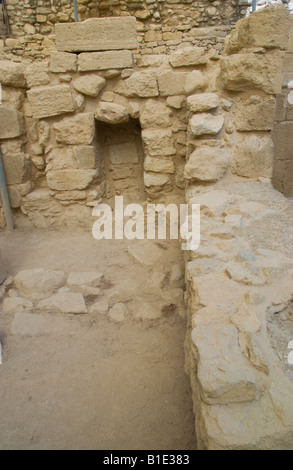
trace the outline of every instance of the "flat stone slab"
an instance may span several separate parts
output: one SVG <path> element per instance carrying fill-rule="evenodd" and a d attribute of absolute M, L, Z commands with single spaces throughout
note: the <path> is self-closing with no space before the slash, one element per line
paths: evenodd
<path fill-rule="evenodd" d="M 54 311 L 64 313 L 78 314 L 83 313 L 87 313 L 87 310 L 83 296 L 81 293 L 69 292 L 61 292 L 54 295 L 38 303 L 37 308 L 41 310 Z"/>
<path fill-rule="evenodd" d="M 40 299 L 50 295 L 54 292 L 53 291 L 59 288 L 65 283 L 66 277 L 65 273 L 61 271 L 48 270 L 42 269 L 31 269 L 29 270 L 20 271 L 14 278 L 14 282 L 15 286 L 19 291 L 23 295 L 32 298 Z"/>
<path fill-rule="evenodd" d="M 107 18 L 91 18 L 82 22 L 70 23 L 59 23 L 55 25 L 56 44 L 59 51 L 75 52 L 86 51 L 99 51 L 112 50 L 137 49 L 136 19 L 133 17 L 109 17 Z"/>
<path fill-rule="evenodd" d="M 67 282 L 68 286 L 72 287 L 73 286 L 92 286 L 96 287 L 99 286 L 100 282 L 103 277 L 103 273 L 93 272 L 71 272 L 68 277 Z"/>
<path fill-rule="evenodd" d="M 109 51 L 101 52 L 81 53 L 78 57 L 78 70 L 81 72 L 103 70 L 114 69 L 129 68 L 133 68 L 133 56 L 131 51 L 127 50 L 121 51 Z"/>

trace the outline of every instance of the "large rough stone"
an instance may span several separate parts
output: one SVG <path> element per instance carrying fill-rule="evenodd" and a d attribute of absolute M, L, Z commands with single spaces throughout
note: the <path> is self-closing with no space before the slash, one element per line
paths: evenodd
<path fill-rule="evenodd" d="M 84 51 L 99 51 L 131 49 L 136 49 L 137 45 L 136 22 L 135 17 L 124 17 L 91 18 L 82 22 L 70 23 L 61 23 L 55 25 L 56 44 L 59 51 L 77 52 Z"/>
<path fill-rule="evenodd" d="M 213 93 L 204 93 L 202 94 L 198 94 L 192 95 L 187 98 L 187 105 L 189 110 L 195 113 L 208 111 L 217 108 L 219 104 L 219 98 L 217 94 Z"/>
<path fill-rule="evenodd" d="M 55 130 L 56 140 L 59 143 L 67 144 L 72 145 L 87 145 L 91 144 L 94 136 L 95 128 L 94 116 L 93 113 L 82 113 L 73 117 L 65 118 L 59 122 L 53 125 L 53 129 Z"/>
<path fill-rule="evenodd" d="M 87 169 L 95 169 L 96 167 L 97 161 L 97 157 L 96 153 L 95 148 L 94 146 L 76 146 L 78 147 L 73 147 L 73 156 L 77 164 L 78 168 Z"/>
<path fill-rule="evenodd" d="M 185 166 L 184 173 L 184 177 L 189 180 L 195 180 L 211 182 L 213 181 L 217 181 L 222 178 L 228 169 L 230 156 L 228 151 L 225 149 L 203 147 L 194 151 L 191 155 L 188 162 Z"/>
<path fill-rule="evenodd" d="M 87 309 L 85 303 L 83 295 L 81 293 L 69 292 L 60 292 L 48 298 L 43 300 L 38 303 L 37 308 L 41 310 L 51 311 L 55 311 L 63 313 L 79 314 L 83 313 L 87 313 Z"/>
<path fill-rule="evenodd" d="M 0 139 L 7 139 L 17 137 L 23 134 L 25 130 L 23 115 L 17 110 L 5 105 L 0 105 Z"/>
<path fill-rule="evenodd" d="M 14 278 L 14 282 L 15 286 L 19 291 L 23 295 L 33 299 L 38 299 L 46 297 L 50 295 L 57 289 L 61 287 L 64 283 L 66 279 L 66 274 L 62 271 L 49 270 L 41 269 L 30 269 L 28 270 L 20 271 Z"/>
<path fill-rule="evenodd" d="M 97 75 L 83 75 L 75 80 L 74 79 L 73 86 L 77 91 L 81 93 L 89 96 L 94 97 L 98 96 L 100 92 L 106 85 L 106 81 L 104 78 Z"/>
<path fill-rule="evenodd" d="M 104 70 L 114 69 L 133 68 L 133 55 L 131 51 L 125 50 L 121 51 L 108 51 L 102 52 L 82 53 L 78 55 L 78 70 L 81 72 L 95 71 Z"/>
<path fill-rule="evenodd" d="M 186 80 L 188 73 L 184 72 L 165 71 L 158 73 L 158 81 L 159 91 L 161 96 L 165 96 L 184 95 L 185 93 L 185 86 Z"/>
<path fill-rule="evenodd" d="M 20 297 L 6 297 L 3 302 L 3 306 L 2 306 L 4 314 L 5 313 L 11 313 L 15 314 L 15 313 L 28 311 L 33 309 L 33 302 L 27 299 Z"/>
<path fill-rule="evenodd" d="M 169 59 L 170 64 L 175 68 L 180 67 L 190 66 L 205 65 L 208 61 L 206 52 L 204 48 L 196 47 L 185 47 L 170 54 Z"/>
<path fill-rule="evenodd" d="M 96 170 L 77 169 L 79 170 L 72 169 L 74 170 L 68 169 L 70 170 L 61 170 L 49 171 L 46 173 L 46 177 L 48 185 L 51 189 L 56 190 L 64 191 L 65 190 L 78 190 L 85 189 L 94 179 L 98 175 Z"/>
<path fill-rule="evenodd" d="M 206 77 L 203 75 L 201 71 L 195 70 L 187 74 L 185 84 L 185 92 L 188 96 L 189 95 L 198 91 L 206 89 L 208 85 L 208 81 Z"/>
<path fill-rule="evenodd" d="M 169 183 L 170 182 L 169 177 L 163 174 L 155 174 L 144 172 L 144 183 L 147 188 L 154 187 L 162 187 Z"/>
<path fill-rule="evenodd" d="M 69 273 L 67 281 L 67 285 L 70 287 L 85 286 L 91 286 L 95 287 L 99 286 L 102 278 L 103 278 L 103 274 L 98 272 L 94 272 L 88 271 L 90 272 L 73 272 Z"/>
<path fill-rule="evenodd" d="M 173 145 L 173 138 L 172 131 L 167 129 L 143 129 L 142 132 L 142 138 L 146 151 L 146 153 L 152 156 L 163 155 L 172 155 L 176 153 L 176 151 Z"/>
<path fill-rule="evenodd" d="M 273 161 L 273 146 L 271 138 L 269 134 L 265 136 L 251 134 L 246 136 L 235 146 L 231 166 L 232 172 L 240 176 L 249 177 L 256 177 L 260 176 L 268 178 L 272 177 Z"/>
<path fill-rule="evenodd" d="M 159 173 L 174 173 L 175 171 L 174 164 L 173 160 L 167 157 L 156 157 L 146 156 L 144 162 L 144 170 Z"/>
<path fill-rule="evenodd" d="M 247 364 L 241 352 L 238 342 L 238 334 L 236 326 L 221 326 L 204 325 L 196 327 L 192 332 L 192 341 L 196 347 L 198 354 L 198 368 L 197 375 L 200 385 L 200 392 L 204 402 L 210 404 L 223 404 L 250 402 L 256 398 L 258 390 L 255 373 Z"/>
<path fill-rule="evenodd" d="M 64 52 L 59 52 L 55 51 L 51 53 L 50 62 L 50 72 L 56 73 L 60 73 L 75 72 L 77 67 L 77 55 L 75 54 Z"/>
<path fill-rule="evenodd" d="M 118 84 L 118 85 L 115 89 L 116 92 L 124 95 L 128 97 L 140 97 L 142 98 L 155 97 L 159 95 L 157 80 L 157 76 L 155 72 L 151 71 L 143 71 L 139 72 L 135 72 L 128 78 L 123 82 Z"/>
<path fill-rule="evenodd" d="M 28 163 L 23 153 L 17 153 L 9 155 L 2 155 L 4 171 L 7 185 L 18 184 L 23 183 L 26 179 L 28 172 Z"/>
<path fill-rule="evenodd" d="M 25 73 L 26 78 L 28 87 L 30 88 L 34 86 L 40 86 L 48 84 L 50 82 L 50 78 L 48 73 L 49 71 L 49 64 L 46 60 L 46 62 L 37 62 L 33 63 L 28 66 L 27 67 Z"/>
<path fill-rule="evenodd" d="M 250 48 L 263 47 L 267 49 L 276 48 L 287 49 L 290 23 L 290 18 L 288 10 L 283 6 L 277 6 L 277 9 L 274 5 L 269 8 L 261 9 L 248 17 L 241 20 L 237 23 L 236 28 L 228 39 L 225 49 L 228 54 L 235 53 L 245 48 Z"/>
<path fill-rule="evenodd" d="M 27 84 L 24 73 L 24 68 L 21 64 L 8 60 L 0 60 L 0 83 L 3 85 L 19 88 L 25 88 Z"/>
<path fill-rule="evenodd" d="M 70 86 L 66 85 L 58 85 L 51 87 L 39 87 L 31 90 L 27 92 L 28 99 L 31 106 L 34 118 L 41 118 L 55 116 L 69 112 L 73 112 L 75 110 L 75 106 L 71 92 Z"/>
<path fill-rule="evenodd" d="M 98 106 L 95 113 L 95 118 L 96 120 L 112 124 L 118 124 L 126 122 L 129 120 L 129 117 L 127 109 L 124 106 L 114 103 L 105 102 L 101 101 Z"/>
<path fill-rule="evenodd" d="M 265 55 L 259 53 L 237 54 L 221 58 L 221 77 L 224 88 L 233 91 L 260 90 L 268 94 L 276 94 L 281 92 L 282 84 L 282 63 L 283 61 L 282 54 L 278 52 L 273 52 Z"/>
<path fill-rule="evenodd" d="M 243 102 L 239 102 L 236 106 L 235 115 L 235 126 L 238 131 L 246 131 L 267 130 L 271 130 L 274 126 L 275 113 L 276 103 L 275 98 L 271 96 L 266 97 L 255 95 L 253 95 Z"/>
<path fill-rule="evenodd" d="M 141 111 L 140 116 L 140 121 L 142 128 L 153 127 L 168 127 L 172 124 L 171 117 L 171 110 L 164 104 L 155 100 L 151 99 L 146 101 Z"/>
<path fill-rule="evenodd" d="M 222 129 L 224 122 L 224 117 L 220 115 L 215 116 L 208 114 L 198 114 L 191 117 L 189 124 L 189 132 L 194 135 L 198 136 L 206 134 L 211 134 L 213 135 L 218 133 Z"/>

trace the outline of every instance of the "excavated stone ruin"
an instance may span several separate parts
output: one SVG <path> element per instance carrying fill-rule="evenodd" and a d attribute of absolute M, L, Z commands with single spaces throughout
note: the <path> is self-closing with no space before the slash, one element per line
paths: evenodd
<path fill-rule="evenodd" d="M 91 18 L 79 23 L 57 23 L 55 27 L 56 44 L 49 38 L 34 57 L 24 46 L 23 56 L 11 55 L 12 42 L 7 40 L 0 65 L 3 100 L 0 106 L 0 143 L 11 205 L 16 224 L 28 223 L 37 228 L 82 226 L 90 229 L 93 222 L 92 209 L 97 203 L 112 200 L 115 195 L 122 195 L 130 202 L 187 202 L 201 205 L 201 243 L 198 249 L 185 252 L 186 312 L 185 369 L 190 378 L 193 398 L 198 449 L 293 449 L 292 365 L 288 364 L 286 342 L 292 339 L 293 262 L 292 205 L 278 190 L 292 197 L 292 158 L 288 142 L 292 140 L 291 104 L 292 19 L 284 6 L 271 6 L 240 20 L 229 36 L 216 44 L 197 43 L 178 31 L 163 31 L 158 28 L 142 29 L 141 21 L 149 19 L 147 9 L 138 9 L 135 16 Z M 0 227 L 5 227 L 4 211 L 0 210 Z M 282 328 L 283 337 L 275 328 Z M 227 34 L 222 28 L 221 38 Z"/>

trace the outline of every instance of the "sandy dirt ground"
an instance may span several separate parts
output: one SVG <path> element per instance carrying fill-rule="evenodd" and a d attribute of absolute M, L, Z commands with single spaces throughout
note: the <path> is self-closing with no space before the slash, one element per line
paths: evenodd
<path fill-rule="evenodd" d="M 21 323 L 13 330 L 12 325 L 16 315 L 0 312 L 0 338 L 2 345 L 3 362 L 0 368 L 0 449 L 43 449 L 156 450 L 195 449 L 194 420 L 189 382 L 184 370 L 184 347 L 185 321 L 182 308 L 172 298 L 172 289 L 167 287 L 173 265 L 182 263 L 182 253 L 177 241 L 152 242 L 161 253 L 155 264 L 145 265 L 129 254 L 128 247 L 136 244 L 152 252 L 152 245 L 146 246 L 143 241 L 111 240 L 96 241 L 90 233 L 80 229 L 55 231 L 51 230 L 22 229 L 10 232 L 0 231 L 0 249 L 6 270 L 13 276 L 23 269 L 40 268 L 62 270 L 66 273 L 80 271 L 98 271 L 104 274 L 100 298 L 109 301 L 110 305 L 118 301 L 125 304 L 128 312 L 123 322 L 115 323 L 106 315 L 89 313 L 76 315 L 53 312 L 33 312 L 41 321 L 38 328 L 27 331 Z M 153 293 L 146 287 L 154 272 L 162 272 L 166 277 L 165 293 Z M 151 320 L 138 318 L 137 313 L 145 302 L 161 311 L 159 318 Z"/>

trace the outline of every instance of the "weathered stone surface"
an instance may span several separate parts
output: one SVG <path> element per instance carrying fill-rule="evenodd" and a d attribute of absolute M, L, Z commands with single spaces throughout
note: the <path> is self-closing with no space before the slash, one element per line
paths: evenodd
<path fill-rule="evenodd" d="M 215 116 L 208 114 L 197 114 L 192 117 L 189 122 L 189 132 L 194 135 L 198 136 L 206 134 L 217 134 L 222 128 L 224 124 L 224 117 L 220 115 Z"/>
<path fill-rule="evenodd" d="M 276 9 L 274 5 L 269 8 L 262 9 L 256 12 L 250 17 L 244 18 L 238 22 L 235 31 L 233 31 L 227 42 L 225 50 L 228 54 L 235 53 L 244 48 L 248 48 L 263 47 L 267 49 L 276 48 L 287 49 L 289 32 L 290 20 L 288 10 L 283 6 L 278 6 Z"/>
<path fill-rule="evenodd" d="M 4 155 L 2 156 L 6 182 L 8 185 L 12 184 L 16 184 L 23 183 L 27 176 L 28 164 L 23 153 L 16 153 L 11 155 Z"/>
<path fill-rule="evenodd" d="M 232 262 L 227 265 L 226 270 L 227 273 L 230 278 L 237 282 L 248 285 L 262 286 L 265 284 L 265 280 L 259 271 L 259 270 L 249 265 L 244 265 L 237 263 L 232 263 Z"/>
<path fill-rule="evenodd" d="M 56 44 L 59 51 L 77 52 L 84 51 L 95 51 L 133 49 L 137 48 L 136 22 L 135 17 L 124 17 L 91 18 L 81 22 L 55 24 Z"/>
<path fill-rule="evenodd" d="M 170 64 L 175 68 L 178 67 L 192 66 L 201 65 L 206 65 L 208 60 L 206 52 L 204 48 L 196 47 L 185 47 L 170 54 L 169 59 Z"/>
<path fill-rule="evenodd" d="M 129 254 L 138 262 L 144 266 L 150 266 L 155 265 L 158 261 L 162 261 L 164 256 L 161 249 L 155 244 L 150 241 L 145 241 L 138 245 L 131 245 L 127 247 Z"/>
<path fill-rule="evenodd" d="M 193 71 L 188 74 L 187 73 L 185 84 L 185 93 L 188 95 L 198 91 L 206 89 L 208 85 L 208 82 L 205 76 L 200 71 L 196 70 Z"/>
<path fill-rule="evenodd" d="M 23 134 L 25 130 L 23 115 L 17 110 L 5 105 L 0 105 L 0 139 L 7 139 L 17 137 Z"/>
<path fill-rule="evenodd" d="M 193 152 L 190 157 L 189 160 L 185 166 L 184 173 L 184 177 L 189 180 L 210 181 L 217 181 L 223 177 L 228 168 L 229 164 L 230 155 L 228 150 L 224 149 L 204 147 L 201 147 Z"/>
<path fill-rule="evenodd" d="M 250 53 L 246 54 L 237 54 L 230 56 L 221 58 L 221 76 L 224 88 L 232 91 L 259 90 L 263 91 L 268 94 L 276 94 L 281 92 L 282 82 L 282 63 L 283 59 L 281 53 L 275 52 L 275 53 L 265 54 L 267 55 Z"/>
<path fill-rule="evenodd" d="M 83 295 L 81 293 L 69 292 L 62 292 L 54 295 L 39 302 L 37 306 L 38 309 L 43 310 L 51 311 L 55 311 L 63 313 L 67 313 L 76 314 L 87 313 L 87 309 L 85 303 Z"/>
<path fill-rule="evenodd" d="M 248 99 L 243 102 L 237 104 L 235 112 L 235 126 L 238 131 L 271 130 L 274 126 L 275 113 L 276 103 L 275 98 L 270 96 L 264 98 L 263 96 L 253 95 Z"/>
<path fill-rule="evenodd" d="M 46 297 L 51 294 L 57 289 L 63 285 L 66 279 L 65 273 L 61 271 L 50 270 L 40 269 L 31 269 L 29 270 L 20 271 L 14 278 L 14 284 L 21 294 L 30 298 L 34 299 L 38 299 Z"/>
<path fill-rule="evenodd" d="M 139 302 L 139 303 L 134 310 L 134 316 L 135 320 L 142 321 L 155 320 L 161 317 L 162 316 L 161 307 L 160 305 L 154 303 L 148 302 Z"/>
<path fill-rule="evenodd" d="M 40 121 L 37 123 L 37 127 L 38 141 L 40 145 L 40 146 L 45 147 L 47 144 L 49 140 L 50 136 L 50 126 L 48 122 L 44 121 Z"/>
<path fill-rule="evenodd" d="M 21 64 L 8 60 L 0 60 L 0 83 L 3 85 L 19 88 L 26 88 L 26 81 L 24 73 L 24 68 Z"/>
<path fill-rule="evenodd" d="M 142 98 L 155 97 L 159 95 L 157 80 L 157 76 L 155 72 L 151 71 L 142 71 L 140 72 L 134 72 L 131 76 L 121 83 L 119 83 L 115 89 L 116 92 L 124 95 L 128 97 L 140 97 Z"/>
<path fill-rule="evenodd" d="M 259 319 L 253 306 L 247 304 L 243 304 L 230 316 L 231 320 L 237 327 L 241 331 L 251 333 L 255 333 L 259 331 L 261 326 L 261 323 Z"/>
<path fill-rule="evenodd" d="M 56 139 L 57 142 L 60 143 L 72 145 L 87 145 L 91 144 L 93 139 L 95 130 L 94 117 L 93 113 L 81 113 L 76 116 L 68 118 L 65 118 L 59 122 L 54 124 L 53 127 L 55 131 Z"/>
<path fill-rule="evenodd" d="M 140 121 L 142 128 L 153 127 L 168 127 L 172 124 L 171 117 L 171 111 L 166 105 L 161 102 L 151 99 L 146 101 L 141 111 L 140 116 Z"/>
<path fill-rule="evenodd" d="M 75 160 L 77 163 L 78 168 L 87 169 L 96 169 L 97 159 L 96 151 L 94 146 L 76 146 L 78 147 L 73 147 L 73 156 Z"/>
<path fill-rule="evenodd" d="M 71 169 L 67 170 L 62 170 L 48 171 L 46 175 L 47 182 L 49 187 L 54 190 L 58 190 L 62 191 L 67 190 L 79 190 L 87 188 L 97 175 L 97 171 L 88 169 L 77 169 L 79 170 Z"/>
<path fill-rule="evenodd" d="M 67 85 L 58 85 L 51 87 L 39 87 L 28 91 L 27 94 L 29 102 L 31 106 L 34 118 L 39 118 L 55 116 L 69 112 L 73 112 L 75 110 L 75 106 L 72 95 L 70 87 Z"/>
<path fill-rule="evenodd" d="M 104 78 L 97 75 L 84 75 L 80 77 L 73 81 L 73 86 L 77 91 L 81 93 L 92 97 L 96 97 L 106 85 L 106 81 Z"/>
<path fill-rule="evenodd" d="M 55 51 L 51 53 L 50 62 L 50 72 L 57 73 L 75 72 L 77 68 L 77 55 L 75 54 L 64 52 L 59 52 Z"/>
<path fill-rule="evenodd" d="M 139 163 L 139 157 L 136 144 L 135 142 L 125 142 L 118 144 L 112 144 L 108 146 L 108 151 L 110 162 L 114 165 L 118 165 L 128 163 Z"/>
<path fill-rule="evenodd" d="M 267 136 L 249 135 L 244 137 L 242 141 L 234 147 L 233 158 L 231 164 L 231 168 L 232 172 L 240 176 L 249 177 L 253 177 L 260 176 L 269 178 L 272 176 L 273 160 L 273 145 L 269 133 Z"/>
<path fill-rule="evenodd" d="M 187 98 L 187 103 L 188 109 L 192 112 L 204 112 L 213 109 L 217 108 L 219 104 L 219 98 L 217 94 L 213 93 L 205 93 L 201 94 L 198 94 L 192 95 Z"/>
<path fill-rule="evenodd" d="M 168 176 L 161 174 L 153 174 L 144 172 L 144 183 L 147 188 L 154 187 L 162 187 L 169 183 L 170 180 L 169 180 Z"/>
<path fill-rule="evenodd" d="M 144 169 L 147 171 L 162 173 L 174 173 L 175 171 L 174 164 L 173 160 L 167 157 L 156 157 L 146 156 L 144 162 Z"/>
<path fill-rule="evenodd" d="M 19 190 L 15 187 L 13 186 L 7 187 L 8 191 L 10 205 L 12 208 L 16 208 L 20 207 L 22 200 Z"/>
<path fill-rule="evenodd" d="M 3 302 L 3 306 L 2 306 L 4 313 L 13 313 L 24 312 L 32 309 L 33 307 L 33 302 L 27 299 L 20 297 L 6 297 Z"/>
<path fill-rule="evenodd" d="M 81 72 L 95 71 L 104 70 L 114 69 L 133 68 L 133 55 L 131 51 L 125 50 L 121 51 L 108 51 L 102 52 L 82 53 L 78 55 L 78 70 Z"/>
<path fill-rule="evenodd" d="M 124 321 L 128 311 L 124 303 L 118 302 L 120 303 L 117 303 L 109 310 L 108 315 L 110 320 L 114 322 L 119 323 Z"/>
<path fill-rule="evenodd" d="M 98 287 L 103 277 L 103 274 L 98 272 L 70 272 L 67 279 L 67 284 L 69 287 L 82 286 L 84 285 L 89 286 Z"/>
<path fill-rule="evenodd" d="M 26 68 L 25 73 L 26 78 L 28 87 L 30 88 L 34 86 L 39 86 L 48 84 L 50 82 L 50 78 L 48 73 L 49 71 L 49 62 L 45 61 L 47 62 L 36 62 L 31 64 Z"/>
<path fill-rule="evenodd" d="M 115 103 L 104 102 L 100 102 L 96 110 L 95 115 L 96 120 L 112 124 L 118 124 L 126 122 L 129 120 L 128 110 L 123 106 Z"/>
<path fill-rule="evenodd" d="M 183 72 L 166 71 L 158 73 L 158 83 L 160 95 L 162 96 L 185 95 L 185 85 L 188 74 L 189 73 Z"/>
<path fill-rule="evenodd" d="M 252 368 L 247 365 L 238 345 L 238 334 L 235 326 L 220 326 L 205 325 L 196 327 L 192 332 L 192 340 L 197 349 L 198 355 L 198 371 L 197 375 L 201 388 L 201 395 L 204 402 L 210 404 L 226 404 L 253 401 L 256 397 L 257 392 L 256 377 Z"/>
<path fill-rule="evenodd" d="M 176 95 L 172 96 L 169 96 L 166 101 L 167 106 L 168 106 L 175 109 L 181 109 L 184 103 L 186 98 L 185 95 Z"/>
<path fill-rule="evenodd" d="M 142 132 L 142 138 L 146 151 L 146 153 L 152 156 L 163 155 L 173 155 L 176 151 L 173 145 L 173 138 L 172 131 L 167 129 L 143 129 Z"/>
<path fill-rule="evenodd" d="M 60 170 L 72 168 L 76 168 L 75 160 L 73 156 L 73 150 L 70 148 L 65 148 L 67 147 L 63 148 L 54 148 L 48 155 L 46 159 L 47 162 L 46 171 L 56 170 Z"/>
<path fill-rule="evenodd" d="M 90 305 L 89 309 L 89 313 L 97 314 L 106 315 L 109 309 L 109 305 L 107 301 L 105 300 L 100 300 Z"/>

